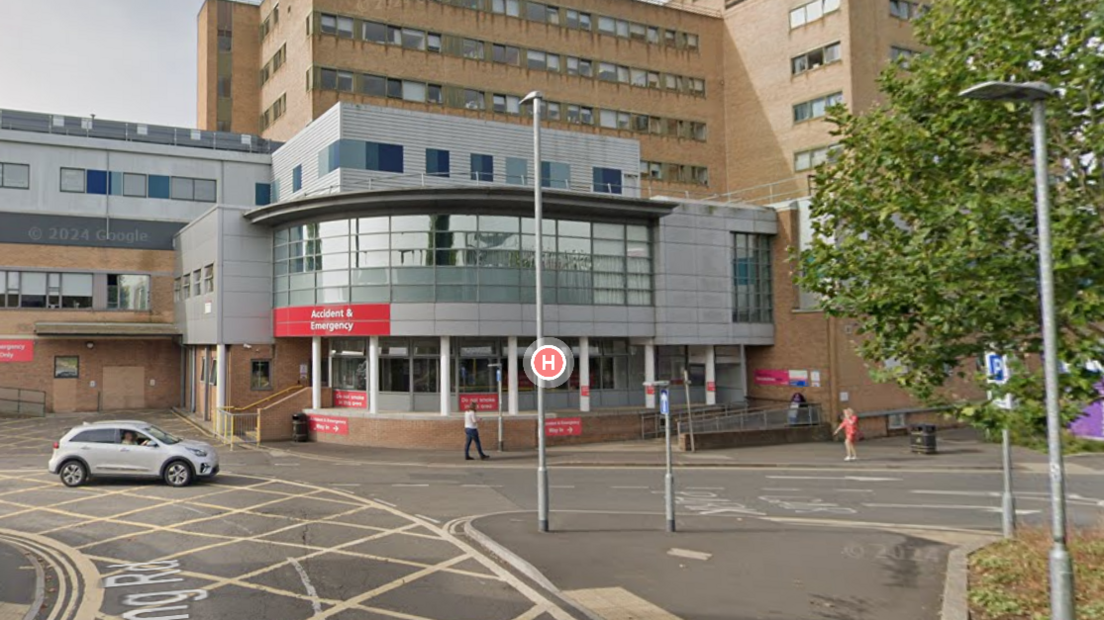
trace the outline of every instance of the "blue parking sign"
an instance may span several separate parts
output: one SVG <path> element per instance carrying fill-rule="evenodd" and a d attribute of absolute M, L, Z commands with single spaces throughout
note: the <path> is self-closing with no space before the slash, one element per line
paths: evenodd
<path fill-rule="evenodd" d="M 989 381 L 993 383 L 1002 384 L 1007 381 L 1007 376 L 1006 365 L 1004 356 L 994 353 L 986 353 L 986 364 L 988 373 Z"/>

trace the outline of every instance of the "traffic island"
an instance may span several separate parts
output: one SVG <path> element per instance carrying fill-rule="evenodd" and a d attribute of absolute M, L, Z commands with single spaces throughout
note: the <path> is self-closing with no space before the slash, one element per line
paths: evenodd
<path fill-rule="evenodd" d="M 970 618 L 976 620 L 1031 620 L 1050 617 L 1050 602 L 1048 554 L 1052 544 L 1049 530 L 1036 528 L 1022 528 L 1015 539 L 997 542 L 972 554 L 969 561 L 969 596 Z M 1104 525 L 1090 529 L 1073 529 L 1068 544 L 1074 567 L 1075 606 L 1078 618 L 1085 620 L 1104 620 Z"/>

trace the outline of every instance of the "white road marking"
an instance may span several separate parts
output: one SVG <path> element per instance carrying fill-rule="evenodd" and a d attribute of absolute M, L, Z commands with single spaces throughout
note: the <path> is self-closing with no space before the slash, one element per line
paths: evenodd
<path fill-rule="evenodd" d="M 474 484 L 462 484 L 461 486 L 465 488 L 502 488 L 503 485 Z"/>
<path fill-rule="evenodd" d="M 274 463 L 274 466 L 281 467 L 296 467 L 300 466 L 300 463 Z"/>
<path fill-rule="evenodd" d="M 330 486 L 337 487 L 357 487 L 362 486 L 358 483 L 334 483 Z"/>
<path fill-rule="evenodd" d="M 673 548 L 668 550 L 667 554 L 673 556 L 706 561 L 712 557 L 712 554 L 708 553 L 682 549 L 678 548 Z"/>
<path fill-rule="evenodd" d="M 869 482 L 877 482 L 900 481 L 900 478 L 880 477 L 854 476 L 830 477 L 804 476 L 766 476 L 770 479 L 808 480 L 843 480 Z"/>
<path fill-rule="evenodd" d="M 427 483 L 397 483 L 390 486 L 395 487 L 427 487 L 430 485 Z"/>
<path fill-rule="evenodd" d="M 684 487 L 688 490 L 725 490 L 725 487 Z"/>
<path fill-rule="evenodd" d="M 436 524 L 440 524 L 442 522 L 438 520 L 421 514 L 416 514 L 414 515 L 418 517 L 429 521 Z"/>
<path fill-rule="evenodd" d="M 384 500 L 376 498 L 373 497 L 372 500 L 381 504 L 394 508 L 398 507 L 397 506 L 396 504 L 388 502 Z"/>
<path fill-rule="evenodd" d="M 939 495 L 966 496 L 983 496 L 996 497 L 1000 495 L 998 492 L 972 491 L 962 491 L 940 490 L 911 490 L 910 492 L 914 494 Z"/>
<path fill-rule="evenodd" d="M 301 564 L 294 557 L 287 557 L 288 561 L 293 565 L 300 577 L 306 589 L 307 595 L 311 597 L 311 603 L 315 614 L 319 614 L 323 611 L 318 597 L 317 591 L 311 583 L 309 578 Z"/>
<path fill-rule="evenodd" d="M 960 510 L 978 510 L 983 512 L 998 513 L 1002 511 L 1002 507 L 994 506 L 962 505 L 944 504 L 893 504 L 865 503 L 862 505 L 867 507 L 890 508 L 929 509 Z M 1040 513 L 1040 510 L 1016 510 L 1017 515 L 1028 515 Z"/>

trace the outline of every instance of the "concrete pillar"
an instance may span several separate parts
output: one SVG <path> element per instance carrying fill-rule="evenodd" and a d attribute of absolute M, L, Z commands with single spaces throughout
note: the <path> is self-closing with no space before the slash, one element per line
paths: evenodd
<path fill-rule="evenodd" d="M 706 347 L 705 376 L 706 385 L 705 397 L 707 405 L 716 405 L 716 364 L 715 347 L 711 345 Z"/>
<path fill-rule="evenodd" d="M 451 391 L 450 387 L 451 381 L 450 346 L 450 340 L 448 336 L 440 336 L 440 361 L 439 376 L 440 398 L 440 412 L 442 416 L 449 416 L 451 407 Z"/>
<path fill-rule="evenodd" d="M 507 361 L 508 375 L 508 414 L 517 416 L 519 403 L 518 394 L 518 373 L 519 372 L 517 338 L 515 335 L 508 337 L 508 357 Z"/>
<path fill-rule="evenodd" d="M 579 338 L 580 356 L 580 412 L 590 412 L 590 385 L 589 380 L 590 376 L 589 361 L 589 338 L 585 336 Z"/>
<path fill-rule="evenodd" d="M 368 397 L 369 401 L 369 414 L 378 414 L 379 380 L 379 336 L 371 336 L 369 340 L 369 361 L 367 370 L 369 391 Z"/>
<path fill-rule="evenodd" d="M 216 383 L 216 410 L 226 407 L 226 383 L 227 371 L 226 367 L 227 355 L 227 349 L 225 344 L 218 344 L 216 348 L 216 375 L 215 379 Z"/>
<path fill-rule="evenodd" d="M 647 344 L 644 346 L 645 364 L 645 383 L 651 383 L 656 380 L 655 373 L 655 344 Z M 646 388 L 645 407 L 649 409 L 656 408 L 657 399 L 656 388 L 652 387 Z"/>
<path fill-rule="evenodd" d="M 312 337 L 311 362 L 311 400 L 313 409 L 321 409 L 322 405 L 321 365 L 322 355 L 322 339 L 318 336 Z"/>

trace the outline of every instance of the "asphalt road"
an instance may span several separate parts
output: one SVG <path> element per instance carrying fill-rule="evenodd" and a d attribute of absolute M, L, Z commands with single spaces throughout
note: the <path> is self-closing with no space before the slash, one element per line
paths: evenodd
<path fill-rule="evenodd" d="M 1001 475 L 994 470 L 864 462 L 858 467 L 836 461 L 815 467 L 680 467 L 676 472 L 679 534 L 664 533 L 663 470 L 652 467 L 554 467 L 551 472 L 552 534 L 536 533 L 536 474 L 526 456 L 509 455 L 486 462 L 435 460 L 427 466 L 373 462 L 373 453 L 342 450 L 339 458 L 279 449 L 221 451 L 223 474 L 214 482 L 176 490 L 154 482 L 100 482 L 78 489 L 66 489 L 44 471 L 52 441 L 80 418 L 0 421 L 0 434 L 12 448 L 0 454 L 0 534 L 17 533 L 51 543 L 58 560 L 70 563 L 75 586 L 88 588 L 100 620 L 159 603 L 204 618 L 392 618 L 448 620 L 540 620 L 584 617 L 570 602 L 582 601 L 591 609 L 657 605 L 656 618 L 708 619 L 721 618 L 936 618 L 947 551 L 962 541 L 999 532 Z M 1080 465 L 1068 478 L 1070 519 L 1077 524 L 1098 524 L 1104 514 L 1104 470 Z M 478 544 L 450 531 L 449 523 L 471 526 L 491 536 L 566 594 L 565 599 L 541 590 L 539 582 L 487 558 Z M 1015 480 L 1021 522 L 1045 525 L 1049 510 L 1045 468 L 1018 469 Z M 143 417 L 188 437 L 199 432 L 175 416 L 151 413 Z M 613 610 L 599 617 L 618 618 Z"/>

